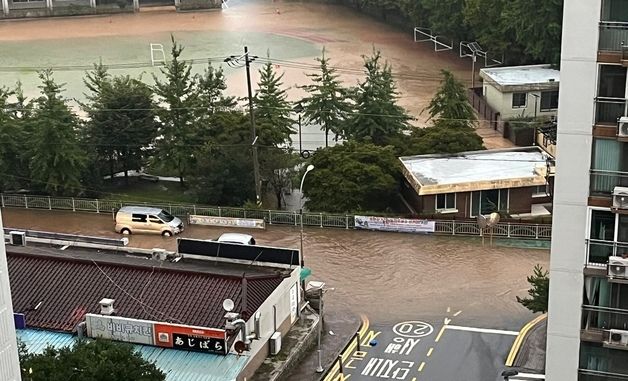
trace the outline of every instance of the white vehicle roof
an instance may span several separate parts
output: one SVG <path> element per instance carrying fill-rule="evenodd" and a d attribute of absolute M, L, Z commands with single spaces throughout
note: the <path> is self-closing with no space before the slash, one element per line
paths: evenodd
<path fill-rule="evenodd" d="M 147 207 L 139 206 L 125 206 L 121 208 L 120 207 L 119 212 L 130 213 L 141 213 L 146 214 L 157 215 L 162 212 L 162 209 L 158 208 Z"/>
<path fill-rule="evenodd" d="M 220 242 L 236 243 L 241 244 L 249 244 L 249 243 L 253 237 L 253 236 L 247 234 L 235 233 L 224 233 L 219 237 L 217 241 Z"/>

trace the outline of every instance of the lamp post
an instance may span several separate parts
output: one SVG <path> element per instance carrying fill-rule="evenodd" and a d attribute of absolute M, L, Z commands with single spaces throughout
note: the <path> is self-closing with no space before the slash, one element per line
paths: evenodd
<path fill-rule="evenodd" d="M 301 262 L 301 266 L 305 265 L 304 264 L 303 255 L 303 187 L 305 179 L 308 173 L 314 169 L 314 165 L 310 164 L 306 169 L 305 173 L 303 175 L 300 186 L 300 196 L 301 194 L 300 203 L 300 244 Z"/>
<path fill-rule="evenodd" d="M 322 373 L 324 370 L 322 366 L 321 342 L 323 320 L 323 307 L 324 309 L 323 303 L 324 287 L 321 287 L 319 291 L 319 313 L 318 346 L 317 353 L 318 361 L 318 365 L 316 369 L 316 373 Z"/>
<path fill-rule="evenodd" d="M 240 61 L 243 57 L 245 59 L 244 65 L 246 69 L 247 86 L 249 110 L 251 126 L 251 139 L 253 162 L 256 199 L 257 206 L 261 205 L 261 184 L 257 146 L 257 139 L 255 121 L 253 106 L 252 91 L 250 72 L 250 63 L 258 57 L 249 55 L 248 48 L 249 47 L 245 46 L 243 55 L 238 57 L 234 56 L 230 56 L 223 61 L 232 67 L 237 67 L 241 65 Z"/>
<path fill-rule="evenodd" d="M 292 110 L 298 114 L 298 124 L 299 144 L 299 151 L 300 155 L 301 155 L 303 151 L 302 144 L 302 131 L 301 114 L 303 110 L 303 106 L 299 101 Z"/>

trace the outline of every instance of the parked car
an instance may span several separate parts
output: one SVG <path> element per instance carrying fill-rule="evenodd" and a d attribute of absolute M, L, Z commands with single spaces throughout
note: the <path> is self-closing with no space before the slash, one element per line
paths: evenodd
<path fill-rule="evenodd" d="M 218 242 L 225 243 L 233 243 L 247 245 L 255 245 L 256 243 L 255 239 L 251 235 L 238 233 L 223 233 L 217 240 Z"/>
<path fill-rule="evenodd" d="M 184 226 L 181 220 L 162 209 L 156 208 L 137 206 L 125 206 L 118 210 L 115 216 L 115 231 L 122 234 L 149 233 L 160 234 L 163 236 L 171 236 L 179 233 L 184 230 Z"/>

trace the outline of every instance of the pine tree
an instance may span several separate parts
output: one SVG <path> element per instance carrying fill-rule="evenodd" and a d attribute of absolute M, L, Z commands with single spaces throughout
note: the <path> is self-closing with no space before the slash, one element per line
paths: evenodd
<path fill-rule="evenodd" d="M 191 64 L 180 59 L 183 49 L 172 37 L 171 59 L 161 72 L 167 78 L 163 81 L 153 74 L 155 83 L 154 90 L 159 99 L 159 103 L 163 105 L 158 112 L 158 116 L 161 122 L 160 134 L 162 138 L 158 143 L 159 155 L 167 162 L 173 163 L 177 171 L 182 185 L 184 185 L 184 179 L 190 168 L 194 163 L 194 156 L 189 147 L 197 143 L 197 119 L 195 110 L 199 108 L 199 96 L 195 81 L 191 73 Z"/>
<path fill-rule="evenodd" d="M 61 95 L 64 87 L 53 80 L 53 72 L 49 69 L 39 72 L 39 77 L 43 84 L 39 86 L 42 95 L 36 100 L 36 106 L 30 123 L 31 127 L 30 158 L 29 163 L 33 185 L 52 194 L 77 194 L 81 187 L 81 176 L 85 163 L 85 153 L 78 144 L 77 135 L 80 124 L 79 120 L 69 108 L 66 101 Z"/>
<path fill-rule="evenodd" d="M 320 73 L 312 74 L 307 74 L 313 83 L 309 85 L 302 86 L 301 88 L 307 91 L 309 95 L 301 100 L 306 123 L 317 123 L 325 133 L 325 146 L 328 147 L 329 137 L 329 132 L 334 133 L 336 138 L 342 134 L 342 125 L 347 115 L 351 110 L 352 107 L 348 101 L 348 93 L 346 89 L 342 87 L 335 69 L 329 66 L 329 59 L 325 57 L 325 50 L 323 47 L 322 57 L 316 59 L 320 65 Z"/>
<path fill-rule="evenodd" d="M 535 313 L 540 312 L 544 313 L 548 311 L 549 281 L 548 271 L 544 270 L 538 263 L 534 268 L 533 275 L 527 277 L 527 281 L 532 287 L 528 290 L 529 298 L 524 298 L 516 297 L 517 301 L 530 310 Z"/>
<path fill-rule="evenodd" d="M 294 131 L 293 127 L 294 121 L 290 118 L 291 112 L 291 105 L 287 98 L 286 90 L 282 88 L 283 84 L 282 82 L 283 74 L 279 75 L 274 71 L 272 63 L 269 61 L 259 70 L 260 78 L 257 91 L 254 97 L 254 109 L 256 121 L 257 133 L 259 137 L 259 145 L 276 146 L 282 145 L 291 142 L 290 136 Z"/>
<path fill-rule="evenodd" d="M 198 84 L 200 105 L 203 114 L 212 114 L 218 111 L 228 111 L 237 105 L 234 96 L 225 96 L 224 92 L 227 88 L 222 66 L 216 69 L 209 63 L 203 75 L 198 75 L 196 80 Z"/>
<path fill-rule="evenodd" d="M 390 66 L 387 62 L 381 63 L 381 52 L 373 50 L 373 55 L 369 57 L 363 56 L 366 75 L 365 80 L 359 84 L 353 97 L 356 104 L 356 112 L 346 121 L 345 134 L 346 139 L 363 140 L 370 140 L 377 145 L 386 145 L 389 138 L 404 132 L 410 127 L 408 122 L 411 118 L 402 107 L 397 105 L 398 95 Z"/>
<path fill-rule="evenodd" d="M 441 86 L 424 111 L 427 110 L 429 114 L 429 119 L 435 119 L 448 121 L 447 126 L 464 126 L 472 128 L 476 119 L 475 111 L 469 102 L 464 85 L 455 78 L 452 73 L 446 70 L 442 70 L 443 78 Z"/>

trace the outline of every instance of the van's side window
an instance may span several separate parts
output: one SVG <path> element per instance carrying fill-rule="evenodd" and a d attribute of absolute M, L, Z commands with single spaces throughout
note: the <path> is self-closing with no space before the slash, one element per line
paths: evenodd
<path fill-rule="evenodd" d="M 143 214 L 134 214 L 136 213 L 132 214 L 132 221 L 135 222 L 147 222 L 147 215 Z"/>
<path fill-rule="evenodd" d="M 159 218 L 155 217 L 157 216 L 149 215 L 149 221 L 152 223 L 163 224 L 163 220 L 162 222 Z"/>

